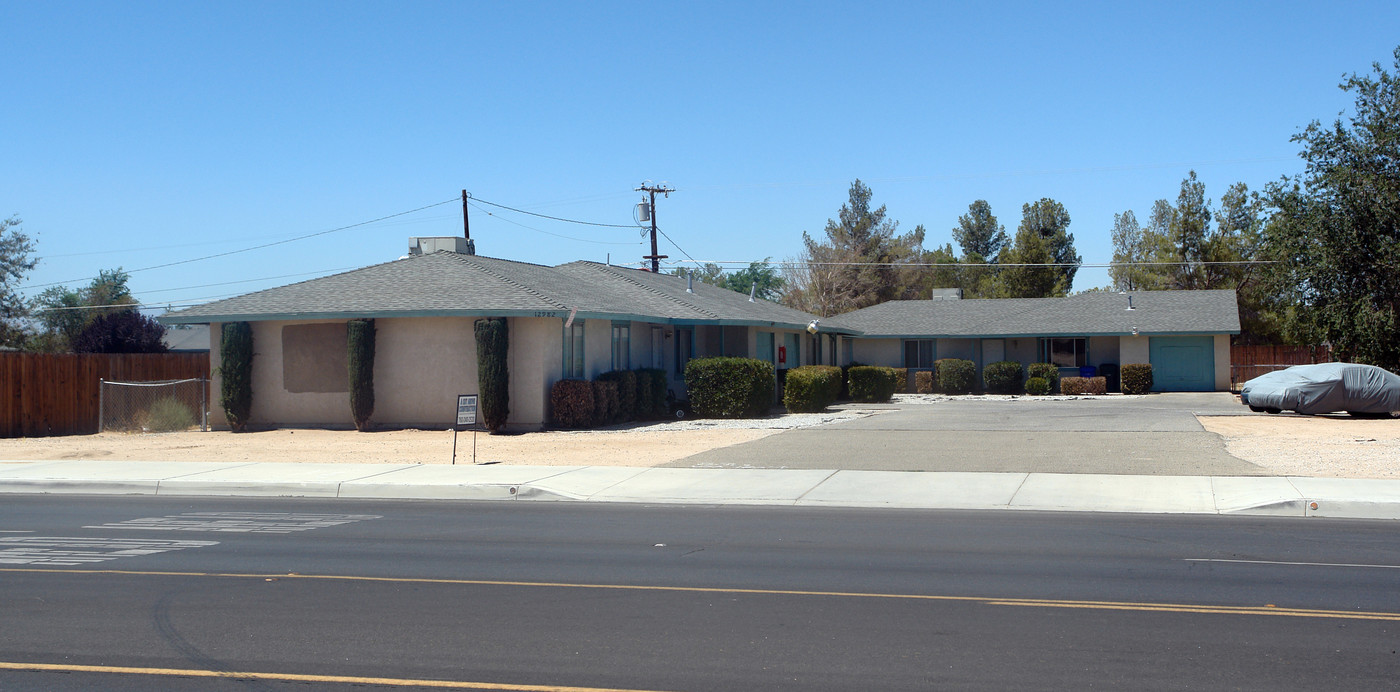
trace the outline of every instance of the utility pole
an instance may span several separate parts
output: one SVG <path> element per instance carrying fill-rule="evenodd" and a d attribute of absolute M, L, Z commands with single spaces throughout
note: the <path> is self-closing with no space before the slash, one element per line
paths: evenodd
<path fill-rule="evenodd" d="M 649 193 L 649 209 L 651 221 L 650 235 L 651 241 L 651 254 L 643 258 L 651 260 L 651 271 L 659 274 L 659 260 L 669 256 L 658 254 L 656 213 L 655 208 L 655 196 L 658 192 L 667 198 L 674 189 L 664 185 L 656 186 L 644 183 L 635 190 Z"/>
<path fill-rule="evenodd" d="M 462 209 L 463 213 L 464 235 L 466 240 L 470 241 L 470 236 L 468 212 L 468 200 L 469 196 L 467 190 L 462 190 Z"/>

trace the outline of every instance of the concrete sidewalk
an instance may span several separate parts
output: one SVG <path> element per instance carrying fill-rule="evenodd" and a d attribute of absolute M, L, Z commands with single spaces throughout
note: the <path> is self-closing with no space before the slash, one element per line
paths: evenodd
<path fill-rule="evenodd" d="M 911 472 L 907 471 L 651 468 L 559 466 L 261 463 L 72 460 L 68 461 L 0 461 L 0 493 L 131 494 L 170 496 L 266 496 L 348 498 L 565 501 L 719 505 L 731 504 L 922 509 L 989 509 L 1339 517 L 1400 520 L 1400 480 L 1235 476 L 1164 476 L 1044 473 Z"/>

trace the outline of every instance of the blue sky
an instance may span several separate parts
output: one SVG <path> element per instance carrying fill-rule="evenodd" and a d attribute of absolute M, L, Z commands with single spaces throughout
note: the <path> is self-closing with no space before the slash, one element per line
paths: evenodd
<path fill-rule="evenodd" d="M 6 44 L 0 66 L 1 216 L 20 215 L 42 258 L 25 292 L 122 266 L 138 299 L 150 305 L 187 304 L 395 259 L 406 252 L 407 236 L 461 233 L 459 201 L 381 222 L 223 257 L 145 269 L 334 229 L 457 198 L 464 187 L 480 199 L 556 216 L 606 223 L 630 224 L 638 183 L 666 181 L 678 191 L 658 204 L 662 252 L 673 260 L 742 261 L 796 257 L 804 230 L 819 235 L 859 177 L 904 229 L 925 225 L 928 247 L 950 242 L 955 219 L 980 197 L 1014 234 L 1022 204 L 1050 196 L 1067 207 L 1077 248 L 1087 262 L 1108 262 L 1113 214 L 1132 209 L 1144 220 L 1155 198 L 1175 199 L 1181 179 L 1195 168 L 1213 200 L 1237 180 L 1255 188 L 1302 169 L 1290 137 L 1313 119 L 1332 120 L 1352 102 L 1336 85 L 1344 74 L 1389 64 L 1400 35 L 1400 3 L 1230 3 L 688 3 L 0 2 Z M 636 230 L 573 225 L 497 211 L 496 217 L 472 210 L 472 234 L 482 255 L 549 264 L 585 259 L 637 264 L 647 251 Z M 1085 268 L 1075 282 L 1076 291 L 1107 283 L 1106 271 Z"/>

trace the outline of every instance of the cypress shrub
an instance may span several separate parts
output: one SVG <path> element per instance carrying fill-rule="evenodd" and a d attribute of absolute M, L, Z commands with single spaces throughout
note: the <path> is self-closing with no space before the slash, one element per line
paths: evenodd
<path fill-rule="evenodd" d="M 1031 395 L 1040 396 L 1048 394 L 1051 388 L 1049 382 L 1043 377 L 1035 376 L 1027 379 L 1025 385 L 1026 393 Z"/>
<path fill-rule="evenodd" d="M 915 372 L 915 389 L 918 394 L 930 394 L 934 392 L 934 371 L 923 370 Z"/>
<path fill-rule="evenodd" d="M 1049 392 L 1054 392 L 1057 388 L 1059 377 L 1059 370 L 1056 365 L 1049 363 L 1032 363 L 1027 366 L 1027 375 L 1030 377 L 1038 377 L 1046 380 L 1049 387 Z"/>
<path fill-rule="evenodd" d="M 719 418 L 755 418 L 765 416 L 772 406 L 775 383 L 775 372 L 772 364 L 761 360 L 732 357 L 694 358 L 686 364 L 685 378 L 693 411 L 697 416 Z"/>
<path fill-rule="evenodd" d="M 637 415 L 637 377 L 635 372 L 630 370 L 616 370 L 600 374 L 596 379 L 615 383 L 617 388 L 618 407 L 610 422 L 617 423 L 630 421 L 635 419 Z"/>
<path fill-rule="evenodd" d="M 891 399 L 897 384 L 897 375 L 894 368 L 871 366 L 858 366 L 850 369 L 848 387 L 853 401 L 872 403 L 879 402 L 886 402 Z"/>
<path fill-rule="evenodd" d="M 551 419 L 556 426 L 568 428 L 578 428 L 592 426 L 595 412 L 594 383 L 585 380 L 568 379 L 555 382 L 551 388 L 550 399 L 550 407 Z"/>
<path fill-rule="evenodd" d="M 1001 394 L 1019 394 L 1022 390 L 1022 365 L 1016 361 L 1001 361 L 986 365 L 983 373 L 984 387 L 991 392 Z"/>
<path fill-rule="evenodd" d="M 1061 393 L 1068 395 L 1081 395 L 1086 394 L 1097 395 L 1106 393 L 1106 381 L 1104 377 L 1066 377 L 1061 380 Z"/>
<path fill-rule="evenodd" d="M 248 322 L 224 323 L 222 329 L 220 350 L 221 364 L 219 370 L 221 377 L 221 389 L 220 402 L 233 432 L 244 432 L 250 419 L 252 400 L 252 363 L 254 358 L 252 329 Z"/>
<path fill-rule="evenodd" d="M 1151 364 L 1139 363 L 1121 365 L 1120 369 L 1121 389 L 1123 394 L 1143 394 L 1151 391 L 1153 384 L 1153 369 Z"/>
<path fill-rule="evenodd" d="M 592 425 L 596 426 L 607 425 L 611 423 L 617 415 L 619 409 L 618 390 L 616 381 L 596 379 L 592 383 L 594 394 L 594 405 Z"/>
<path fill-rule="evenodd" d="M 950 394 L 965 394 L 970 393 L 975 382 L 975 364 L 969 360 L 948 358 L 937 360 L 936 365 L 937 376 L 940 388 L 943 392 Z"/>
<path fill-rule="evenodd" d="M 348 372 L 350 407 L 356 430 L 363 432 L 369 429 L 369 423 L 375 407 L 375 400 L 373 376 L 375 353 L 376 328 L 373 319 L 354 319 L 347 323 Z"/>
<path fill-rule="evenodd" d="M 506 424 L 509 413 L 508 332 L 508 324 L 506 318 L 484 318 L 476 321 L 474 325 L 478 364 L 478 382 L 481 418 L 484 427 L 490 432 L 497 432 Z"/>
<path fill-rule="evenodd" d="M 823 410 L 837 400 L 841 386 L 841 369 L 834 366 L 811 365 L 788 370 L 784 391 L 783 403 L 789 412 L 815 412 Z"/>
<path fill-rule="evenodd" d="M 651 374 L 649 385 L 649 395 L 650 407 L 640 412 L 641 416 L 654 419 L 664 418 L 668 416 L 669 412 L 667 401 L 668 384 L 666 371 L 662 369 L 649 368 L 638 371 Z M 638 394 L 640 399 L 642 391 L 642 383 L 639 377 L 638 384 Z"/>

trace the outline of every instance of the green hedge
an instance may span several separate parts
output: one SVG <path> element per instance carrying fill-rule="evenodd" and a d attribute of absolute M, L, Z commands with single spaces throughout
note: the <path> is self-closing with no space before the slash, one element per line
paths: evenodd
<path fill-rule="evenodd" d="M 761 360 L 731 357 L 695 358 L 686 364 L 685 377 L 689 398 L 694 413 L 700 417 L 725 418 L 753 418 L 765 416 L 772 407 L 775 382 L 775 372 L 772 364 Z"/>
<path fill-rule="evenodd" d="M 1151 364 L 1137 363 L 1120 365 L 1120 386 L 1123 394 L 1143 394 L 1151 391 L 1154 383 L 1153 378 L 1153 369 Z"/>
<path fill-rule="evenodd" d="M 618 414 L 620 407 L 617 382 L 595 379 L 592 383 L 593 390 L 594 406 L 592 421 L 592 426 L 601 426 L 611 424 Z"/>
<path fill-rule="evenodd" d="M 971 392 L 975 381 L 975 365 L 972 361 L 953 358 L 936 360 L 935 365 L 939 387 L 944 392 L 950 394 L 966 394 Z"/>
<path fill-rule="evenodd" d="M 376 331 L 374 319 L 354 319 L 347 322 L 347 356 L 349 388 L 349 401 L 353 420 L 357 430 L 363 432 L 370 428 L 370 420 L 375 407 L 375 398 L 373 374 L 374 368 Z"/>
<path fill-rule="evenodd" d="M 555 382 L 551 389 L 550 398 L 550 411 L 553 424 L 560 427 L 571 428 L 589 427 L 593 424 L 595 411 L 594 384 L 585 380 L 568 379 Z"/>
<path fill-rule="evenodd" d="M 1032 363 L 1027 366 L 1027 377 L 1037 377 L 1046 380 L 1050 392 L 1056 391 L 1059 378 L 1059 371 L 1058 366 L 1050 363 Z"/>
<path fill-rule="evenodd" d="M 1106 393 L 1106 377 L 1066 377 L 1061 380 L 1060 386 L 1062 394 L 1071 395 L 1101 395 Z"/>
<path fill-rule="evenodd" d="M 1025 385 L 1026 393 L 1031 395 L 1040 396 L 1048 394 L 1051 390 L 1051 384 L 1043 377 L 1036 376 L 1027 379 Z"/>
<path fill-rule="evenodd" d="M 849 372 L 848 388 L 853 401 L 873 403 L 890 401 L 898 383 L 898 376 L 894 368 L 873 366 L 857 366 L 851 368 Z"/>
<path fill-rule="evenodd" d="M 244 432 L 250 419 L 252 402 L 252 364 L 254 356 L 252 328 L 248 322 L 223 323 L 220 348 L 221 364 L 219 371 L 221 382 L 220 403 L 233 432 Z"/>
<path fill-rule="evenodd" d="M 785 382 L 783 403 L 789 412 L 813 412 L 820 411 L 836 401 L 841 389 L 841 368 L 834 366 L 811 365 L 798 367 L 788 371 Z"/>
<path fill-rule="evenodd" d="M 483 426 L 490 432 L 496 432 L 506 425 L 509 413 L 508 330 L 506 318 L 484 318 L 476 321 L 474 325 L 478 364 L 479 409 Z"/>
<path fill-rule="evenodd" d="M 610 420 L 611 424 L 631 421 L 637 418 L 637 407 L 638 395 L 637 386 L 638 382 L 636 372 L 629 370 L 616 370 L 599 374 L 596 379 L 603 381 L 616 383 L 618 399 L 618 409 Z"/>
<path fill-rule="evenodd" d="M 669 412 L 666 401 L 667 389 L 667 373 L 661 369 L 648 368 L 637 370 L 637 417 L 641 419 L 656 419 L 666 417 Z"/>
<path fill-rule="evenodd" d="M 930 394 L 934 392 L 934 371 L 924 370 L 915 372 L 915 389 L 918 394 Z"/>
<path fill-rule="evenodd" d="M 1022 365 L 1016 361 L 1000 361 L 989 364 L 984 368 L 983 375 L 984 387 L 990 392 L 1000 394 L 1018 394 L 1022 392 Z"/>
<path fill-rule="evenodd" d="M 909 370 L 906 368 L 890 368 L 894 371 L 895 381 L 895 392 L 904 393 L 908 391 L 909 379 L 908 381 Z"/>

